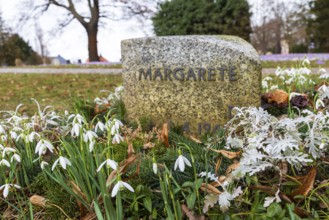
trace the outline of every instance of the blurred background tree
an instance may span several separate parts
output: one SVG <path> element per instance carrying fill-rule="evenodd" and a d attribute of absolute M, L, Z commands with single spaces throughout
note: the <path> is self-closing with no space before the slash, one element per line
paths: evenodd
<path fill-rule="evenodd" d="M 246 0 L 188 0 L 190 1 L 182 0 L 174 0 L 170 1 L 166 1 L 159 4 L 159 10 L 152 19 L 155 33 L 157 36 L 172 35 L 179 35 L 210 34 L 214 35 L 219 34 L 239 36 L 249 41 L 251 32 L 249 4 Z"/>
<path fill-rule="evenodd" d="M 314 0 L 310 2 L 310 5 L 312 16 L 309 20 L 308 32 L 312 41 L 313 44 L 314 42 L 315 51 L 320 52 L 329 52 L 329 0 Z"/>
<path fill-rule="evenodd" d="M 59 26 L 56 30 L 62 30 L 76 20 L 86 32 L 88 41 L 88 53 L 89 61 L 99 61 L 100 57 L 98 51 L 98 45 L 97 40 L 99 29 L 104 23 L 104 19 L 117 20 L 126 20 L 135 17 L 145 17 L 153 11 L 148 8 L 148 2 L 153 0 L 145 0 L 141 1 L 135 0 L 113 0 L 111 1 L 101 0 L 41 0 L 37 1 L 33 0 L 25 0 L 22 4 L 25 12 L 22 15 L 21 20 L 23 23 L 29 20 L 34 20 L 50 10 L 55 9 L 64 15 L 57 19 Z"/>
<path fill-rule="evenodd" d="M 17 34 L 13 33 L 9 28 L 7 28 L 2 18 L 1 10 L 0 13 L 0 64 L 3 66 L 15 66 L 15 60 L 21 60 L 22 63 L 32 65 L 41 64 L 42 62 L 41 58 L 32 48 L 26 41 Z"/>

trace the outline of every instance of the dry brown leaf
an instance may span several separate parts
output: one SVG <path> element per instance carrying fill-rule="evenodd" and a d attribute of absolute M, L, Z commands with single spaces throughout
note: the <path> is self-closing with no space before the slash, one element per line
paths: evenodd
<path fill-rule="evenodd" d="M 226 174 L 227 176 L 229 174 L 240 166 L 240 163 L 236 161 L 234 161 L 236 162 L 227 167 Z"/>
<path fill-rule="evenodd" d="M 192 135 L 188 136 L 190 137 L 190 139 L 197 143 L 201 144 L 203 142 Z"/>
<path fill-rule="evenodd" d="M 128 143 L 128 148 L 127 153 L 128 151 L 128 157 L 129 157 L 133 154 L 135 153 L 134 148 L 132 144 L 133 143 Z"/>
<path fill-rule="evenodd" d="M 144 143 L 143 148 L 144 150 L 151 149 L 155 146 L 155 144 L 151 142 L 149 142 L 145 144 Z"/>
<path fill-rule="evenodd" d="M 163 123 L 161 135 L 161 139 L 165 145 L 167 147 L 171 146 L 169 144 L 169 137 L 168 133 L 169 133 L 168 123 L 165 123 L 164 125 Z"/>
<path fill-rule="evenodd" d="M 97 217 L 95 213 L 87 213 L 86 215 L 81 218 L 81 220 L 92 220 L 97 219 Z"/>
<path fill-rule="evenodd" d="M 72 181 L 70 181 L 71 184 L 73 188 L 72 189 L 74 193 L 80 196 L 86 201 L 87 201 L 87 197 L 76 184 Z M 80 211 L 80 215 L 83 216 L 85 215 L 86 209 L 82 203 L 81 202 L 81 201 L 77 199 L 76 201 Z"/>
<path fill-rule="evenodd" d="M 303 182 L 303 184 L 297 189 L 290 194 L 290 197 L 293 198 L 297 195 L 300 195 L 307 196 L 308 194 L 313 188 L 314 183 L 317 172 L 316 171 L 316 167 L 312 167 L 312 169 L 311 169 Z"/>
<path fill-rule="evenodd" d="M 268 102 L 270 103 L 273 102 L 277 104 L 283 104 L 288 103 L 289 97 L 288 93 L 283 90 L 275 90 L 274 92 L 269 94 L 268 98 Z"/>
<path fill-rule="evenodd" d="M 195 215 L 193 211 L 188 208 L 185 204 L 182 204 L 181 206 L 183 213 L 187 216 L 189 220 L 204 220 L 205 218 L 205 216 L 201 215 L 202 216 L 196 215 Z"/>
<path fill-rule="evenodd" d="M 221 191 L 220 191 L 215 187 L 210 184 L 202 183 L 201 186 L 202 187 L 208 192 L 208 190 L 212 192 L 210 193 L 214 193 L 219 195 L 220 193 L 221 195 Z"/>
<path fill-rule="evenodd" d="M 46 207 L 46 199 L 43 197 L 38 195 L 34 195 L 29 198 L 29 199 L 32 204 L 36 206 L 43 207 L 43 208 Z"/>
<path fill-rule="evenodd" d="M 209 149 L 215 152 L 219 153 L 226 157 L 230 159 L 233 159 L 239 156 L 241 154 L 240 150 L 239 152 L 234 152 L 223 150 Z"/>
<path fill-rule="evenodd" d="M 222 158 L 220 158 L 217 162 L 215 168 L 215 173 L 218 173 L 222 160 Z"/>

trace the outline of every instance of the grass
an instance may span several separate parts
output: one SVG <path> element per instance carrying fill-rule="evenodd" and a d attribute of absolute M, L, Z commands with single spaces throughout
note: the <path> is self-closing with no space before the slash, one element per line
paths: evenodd
<path fill-rule="evenodd" d="M 37 99 L 42 107 L 49 105 L 53 106 L 57 110 L 69 109 L 72 105 L 72 103 L 78 99 L 89 100 L 93 100 L 95 97 L 107 95 L 106 93 L 101 93 L 100 90 L 107 90 L 112 91 L 114 88 L 122 83 L 122 79 L 121 75 L 83 74 L 0 74 L 0 81 L 1 85 L 0 90 L 0 110 L 14 110 L 18 104 L 22 103 L 25 105 L 20 110 L 29 113 L 35 112 L 36 105 L 31 101 L 31 97 Z"/>

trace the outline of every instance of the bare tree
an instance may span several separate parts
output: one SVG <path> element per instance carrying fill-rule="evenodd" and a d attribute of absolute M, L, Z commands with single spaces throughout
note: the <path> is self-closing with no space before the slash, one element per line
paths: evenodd
<path fill-rule="evenodd" d="M 40 55 L 41 55 L 43 64 L 44 64 L 48 63 L 46 61 L 47 58 L 46 57 L 48 54 L 47 45 L 46 45 L 44 32 L 40 27 L 36 21 L 35 23 L 36 38 L 36 42 L 39 47 Z"/>
<path fill-rule="evenodd" d="M 260 53 L 266 53 L 267 51 L 271 51 L 275 53 L 281 53 L 281 41 L 283 40 L 287 41 L 289 45 L 300 43 L 305 43 L 306 35 L 306 31 L 305 33 L 306 26 L 304 22 L 309 9 L 305 6 L 309 0 L 307 0 L 302 3 L 298 3 L 293 1 L 273 0 L 266 0 L 268 1 L 263 1 L 257 5 L 254 5 L 253 24 L 252 23 L 253 33 L 251 37 L 252 43 L 257 49 Z"/>
<path fill-rule="evenodd" d="M 25 13 L 21 20 L 24 21 L 28 19 L 35 18 L 40 16 L 53 8 L 66 14 L 59 21 L 59 26 L 61 29 L 69 25 L 72 21 L 76 21 L 83 27 L 86 32 L 88 40 L 89 61 L 99 61 L 99 57 L 97 43 L 97 39 L 99 28 L 104 23 L 104 19 L 116 20 L 129 19 L 135 16 L 144 17 L 146 18 L 152 14 L 150 7 L 155 0 L 145 0 L 141 1 L 135 0 L 37 0 L 39 1 L 31 0 L 25 0 L 25 4 L 24 7 L 28 6 L 31 10 L 27 13 Z"/>

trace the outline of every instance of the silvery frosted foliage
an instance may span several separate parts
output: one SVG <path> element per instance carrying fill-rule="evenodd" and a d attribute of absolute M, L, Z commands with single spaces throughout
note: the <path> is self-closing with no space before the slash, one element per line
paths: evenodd
<path fill-rule="evenodd" d="M 306 110 L 301 113 L 297 118 L 283 118 L 279 119 L 270 115 L 261 108 L 235 108 L 236 115 L 230 120 L 226 126 L 228 134 L 226 140 L 228 149 L 238 149 L 242 150 L 242 156 L 240 160 L 240 166 L 232 173 L 234 177 L 239 178 L 247 174 L 252 175 L 270 168 L 276 169 L 279 162 L 285 161 L 297 168 L 312 162 L 322 156 L 324 156 L 328 146 L 323 143 L 329 143 L 329 113 L 324 114 L 320 112 L 316 114 Z M 301 128 L 305 128 L 302 133 Z"/>

